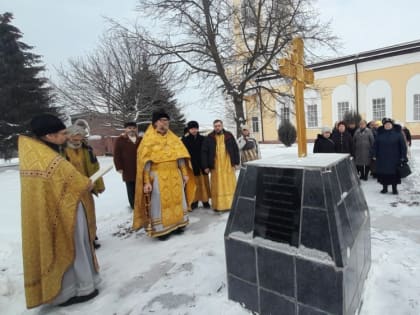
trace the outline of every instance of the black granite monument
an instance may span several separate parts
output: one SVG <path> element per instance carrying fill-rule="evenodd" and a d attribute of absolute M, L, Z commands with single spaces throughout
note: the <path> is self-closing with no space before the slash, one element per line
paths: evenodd
<path fill-rule="evenodd" d="M 320 315 L 335 314 L 354 315 L 359 308 L 364 285 L 371 263 L 370 219 L 368 208 L 353 163 L 346 154 L 316 154 L 302 159 L 282 157 L 260 160 L 247 163 L 241 170 L 232 206 L 225 233 L 225 245 L 227 268 L 228 291 L 229 299 L 242 303 L 249 309 L 260 314 L 285 315 Z"/>

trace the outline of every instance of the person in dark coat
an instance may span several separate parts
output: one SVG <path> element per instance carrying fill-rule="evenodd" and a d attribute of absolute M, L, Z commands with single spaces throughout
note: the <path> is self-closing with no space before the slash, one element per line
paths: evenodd
<path fill-rule="evenodd" d="M 113 158 L 115 167 L 118 172 L 122 174 L 122 178 L 126 185 L 128 199 L 131 208 L 134 209 L 135 185 L 136 177 L 137 155 L 137 149 L 140 143 L 141 139 L 138 135 L 137 130 L 137 126 L 136 122 L 126 122 L 124 126 L 125 128 L 124 133 L 119 136 L 116 141 L 114 147 L 114 154 Z"/>
<path fill-rule="evenodd" d="M 368 128 L 365 120 L 361 120 L 358 128 L 355 133 L 353 138 L 353 142 L 355 161 L 356 167 L 360 175 L 360 179 L 367 181 L 371 162 L 371 158 L 374 141 L 374 137 L 372 131 Z"/>
<path fill-rule="evenodd" d="M 213 122 L 214 130 L 204 140 L 202 148 L 202 166 L 206 174 L 211 173 L 211 192 L 212 206 L 215 211 L 229 211 L 231 207 L 236 186 L 236 180 L 235 169 L 239 167 L 240 163 L 240 156 L 238 146 L 235 138 L 233 134 L 223 128 L 223 122 L 218 119 Z"/>
<path fill-rule="evenodd" d="M 331 128 L 326 126 L 321 129 L 321 134 L 318 134 L 317 139 L 316 139 L 314 144 L 313 153 L 335 153 L 335 144 L 331 139 Z"/>
<path fill-rule="evenodd" d="M 382 122 L 380 121 L 371 121 L 370 123 L 369 121 L 368 127 L 372 132 L 375 141 L 377 134 L 377 130 L 382 124 Z M 376 178 L 376 160 L 375 160 L 371 158 L 370 167 L 370 172 L 372 177 L 375 178 Z M 372 146 L 372 150 L 374 149 Z"/>
<path fill-rule="evenodd" d="M 338 153 L 347 153 L 353 156 L 353 143 L 352 136 L 346 131 L 346 127 L 345 122 L 341 121 L 340 121 L 337 126 L 337 131 L 335 131 L 332 135 L 332 139 L 335 144 L 335 152 Z"/>
<path fill-rule="evenodd" d="M 348 122 L 347 128 L 346 128 L 348 133 L 353 137 L 357 129 L 356 124 L 356 123 L 352 121 L 353 122 Z"/>
<path fill-rule="evenodd" d="M 406 140 L 408 146 L 411 147 L 412 141 L 411 133 L 409 129 L 408 128 L 404 126 L 403 128 L 402 126 L 402 131 L 404 132 Z"/>
<path fill-rule="evenodd" d="M 392 119 L 388 118 L 384 118 L 382 122 L 383 126 L 379 128 L 374 147 L 374 158 L 376 158 L 376 174 L 379 184 L 380 182 L 383 186 L 381 193 L 388 193 L 388 185 L 392 185 L 392 194 L 398 194 L 397 185 L 401 183 L 401 180 L 397 172 L 397 169 L 400 163 L 406 162 L 407 148 L 404 138 L 401 132 L 401 126 L 393 123 Z"/>
<path fill-rule="evenodd" d="M 191 210 L 198 207 L 198 202 L 201 201 L 204 208 L 210 208 L 209 200 L 210 194 L 210 187 L 208 175 L 203 170 L 201 166 L 201 153 L 202 145 L 205 137 L 199 134 L 199 126 L 198 122 L 194 121 L 188 121 L 185 134 L 182 139 L 182 140 L 189 153 L 191 157 L 191 161 L 196 184 L 196 191 L 194 200 L 191 205 Z"/>

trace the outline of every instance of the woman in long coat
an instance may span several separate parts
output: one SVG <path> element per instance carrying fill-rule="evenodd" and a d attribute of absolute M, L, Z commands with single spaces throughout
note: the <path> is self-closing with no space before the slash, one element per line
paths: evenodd
<path fill-rule="evenodd" d="M 381 193 L 388 193 L 388 185 L 392 185 L 392 194 L 398 194 L 397 185 L 398 184 L 402 183 L 397 171 L 398 166 L 407 159 L 407 147 L 403 136 L 401 132 L 401 126 L 394 124 L 392 120 L 388 118 L 384 118 L 382 122 L 383 126 L 379 128 L 374 147 L 374 156 L 376 159 L 376 172 L 378 180 L 383 186 Z"/>
<path fill-rule="evenodd" d="M 357 169 L 360 174 L 360 179 L 367 181 L 370 167 L 372 151 L 374 143 L 374 137 L 372 131 L 368 128 L 365 120 L 361 120 L 359 126 L 361 127 L 356 130 L 353 139 L 353 143 L 355 158 L 355 162 Z"/>

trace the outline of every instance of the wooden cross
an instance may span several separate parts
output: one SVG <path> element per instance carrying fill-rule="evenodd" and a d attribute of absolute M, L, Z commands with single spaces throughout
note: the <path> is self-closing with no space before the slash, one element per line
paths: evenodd
<path fill-rule="evenodd" d="M 292 42 L 292 52 L 290 58 L 283 58 L 279 60 L 279 71 L 282 76 L 293 79 L 293 83 L 295 100 L 295 104 L 297 127 L 298 149 L 298 156 L 303 157 L 307 156 L 306 129 L 304 103 L 304 90 L 307 85 L 313 84 L 314 80 L 314 75 L 313 70 L 304 68 L 304 46 L 302 38 L 295 38 Z"/>

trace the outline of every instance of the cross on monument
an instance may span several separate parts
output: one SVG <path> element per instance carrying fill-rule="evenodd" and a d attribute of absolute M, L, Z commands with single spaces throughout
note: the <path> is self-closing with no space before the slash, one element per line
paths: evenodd
<path fill-rule="evenodd" d="M 292 52 L 290 58 L 283 58 L 279 60 L 279 71 L 282 76 L 293 79 L 293 83 L 295 100 L 295 104 L 297 127 L 298 149 L 298 157 L 306 157 L 307 152 L 305 114 L 304 105 L 304 90 L 307 85 L 313 84 L 314 80 L 314 75 L 313 70 L 304 68 L 304 46 L 302 38 L 295 38 L 292 42 Z"/>

